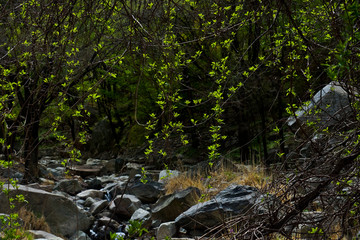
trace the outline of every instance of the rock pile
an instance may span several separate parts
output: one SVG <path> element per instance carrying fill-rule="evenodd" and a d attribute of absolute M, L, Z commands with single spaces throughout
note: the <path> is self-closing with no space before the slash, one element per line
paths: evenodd
<path fill-rule="evenodd" d="M 23 194 L 28 203 L 19 205 L 17 207 L 25 206 L 38 216 L 44 216 L 53 234 L 57 235 L 58 237 L 34 230 L 35 239 L 102 239 L 109 238 L 110 233 L 125 237 L 130 236 L 134 224 L 141 221 L 142 227 L 150 230 L 157 239 L 164 239 L 168 237 L 193 237 L 192 230 L 203 230 L 207 227 L 211 227 L 222 223 L 224 217 L 242 213 L 254 205 L 261 194 L 254 188 L 243 186 L 232 186 L 222 191 L 212 200 L 205 202 L 199 203 L 200 195 L 200 190 L 193 187 L 165 196 L 164 185 L 163 171 L 157 181 L 148 180 L 145 184 L 140 181 L 141 176 L 114 175 L 107 175 L 83 179 L 63 179 L 57 182 L 51 189 L 47 186 L 36 184 L 31 187 L 20 185 L 18 189 L 11 189 L 10 193 L 12 197 L 18 194 Z M 0 213 L 9 213 L 7 195 L 0 193 Z"/>

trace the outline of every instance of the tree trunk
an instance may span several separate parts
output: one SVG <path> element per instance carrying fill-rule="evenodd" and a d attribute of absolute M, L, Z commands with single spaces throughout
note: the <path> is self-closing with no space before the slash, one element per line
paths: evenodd
<path fill-rule="evenodd" d="M 266 167 L 269 167 L 270 165 L 268 152 L 267 145 L 267 133 L 265 109 L 264 106 L 263 99 L 261 98 L 258 103 L 259 107 L 259 111 L 261 120 L 261 143 L 263 147 L 263 162 Z"/>
<path fill-rule="evenodd" d="M 38 158 L 38 153 L 40 141 L 39 140 L 39 131 L 41 112 L 37 109 L 28 113 L 26 117 L 25 133 L 24 144 L 24 150 L 25 170 L 25 174 L 22 182 L 33 182 L 37 181 L 39 177 Z"/>

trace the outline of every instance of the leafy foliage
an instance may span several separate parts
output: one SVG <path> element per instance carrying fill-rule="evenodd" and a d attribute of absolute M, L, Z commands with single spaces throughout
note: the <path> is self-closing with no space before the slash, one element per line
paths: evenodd
<path fill-rule="evenodd" d="M 50 136 L 60 142 L 74 160 L 81 158 L 81 146 L 85 145 L 93 116 L 88 109 L 97 108 L 98 120 L 107 117 L 119 148 L 127 149 L 129 135 L 139 133 L 131 130 L 135 124 L 143 126 L 147 146 L 144 153 L 149 161 L 168 167 L 178 145 L 189 146 L 198 153 L 200 159 L 206 157 L 212 167 L 228 150 L 240 150 L 240 158 L 248 159 L 252 153 L 268 168 L 274 163 L 281 163 L 281 175 L 291 167 L 297 168 L 294 178 L 297 184 L 288 185 L 287 177 L 275 180 L 281 185 L 288 186 L 280 195 L 285 199 L 292 194 L 294 200 L 285 201 L 281 207 L 286 214 L 278 216 L 275 210 L 269 218 L 258 222 L 262 224 L 253 228 L 265 235 L 280 231 L 286 237 L 285 226 L 303 211 L 320 195 L 326 192 L 329 196 L 350 187 L 352 197 L 345 198 L 342 220 L 344 227 L 349 225 L 345 218 L 358 211 L 357 191 L 351 183 L 358 170 L 359 139 L 357 129 L 359 121 L 358 87 L 359 63 L 359 1 L 301 1 L 241 0 L 207 1 L 203 0 L 147 1 L 83 1 L 23 0 L 1 4 L 0 27 L 4 35 L 0 42 L 0 140 L 5 158 L 3 164 L 11 166 L 11 159 L 22 157 L 25 165 L 25 181 L 35 181 L 38 176 L 38 148 Z M 309 143 L 315 153 L 305 168 L 290 151 L 297 151 L 296 147 L 286 146 L 286 129 L 286 117 L 298 118 L 296 111 L 322 87 L 333 81 L 344 87 L 349 96 L 353 118 L 330 127 L 321 125 L 321 119 L 309 120 L 299 129 L 295 141 L 301 141 L 298 147 Z M 311 187 L 309 178 L 321 175 L 318 188 Z M 314 228 L 325 232 L 331 228 L 320 222 Z M 295 188 L 301 183 L 307 186 L 302 196 Z M 313 137 L 320 133 L 324 136 L 321 144 L 314 142 Z M 270 155 L 269 146 L 276 147 L 276 157 Z M 329 192 L 327 187 L 336 182 L 335 192 Z M 340 139 L 337 145 L 330 144 L 333 138 Z M 66 126 L 70 124 L 71 138 Z M 256 234 L 245 229 L 243 233 Z M 314 113 L 319 113 L 321 109 L 313 109 Z"/>

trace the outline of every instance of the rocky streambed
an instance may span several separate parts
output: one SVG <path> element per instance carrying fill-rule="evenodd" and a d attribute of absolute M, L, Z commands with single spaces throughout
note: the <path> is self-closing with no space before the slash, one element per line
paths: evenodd
<path fill-rule="evenodd" d="M 226 218 L 243 213 L 261 202 L 263 197 L 258 190 L 252 187 L 239 185 L 232 185 L 221 191 L 212 199 L 208 201 L 201 201 L 201 194 L 199 189 L 192 187 L 166 195 L 165 190 L 165 184 L 168 179 L 180 173 L 176 171 L 150 171 L 146 179 L 139 173 L 141 168 L 140 164 L 128 162 L 126 164 L 118 159 L 108 160 L 89 159 L 84 166 L 71 166 L 72 178 L 65 177 L 66 168 L 62 167 L 58 162 L 50 159 L 42 159 L 42 176 L 41 183 L 26 185 L 19 185 L 17 189 L 11 187 L 10 196 L 21 194 L 26 198 L 26 203 L 16 204 L 15 211 L 23 207 L 31 211 L 37 216 L 43 216 L 50 229 L 48 232 L 33 229 L 31 233 L 38 239 L 91 239 L 96 240 L 120 237 L 132 239 L 151 239 L 151 237 L 158 239 L 194 238 L 202 235 L 210 229 L 222 223 Z M 7 215 L 10 211 L 7 197 L 3 192 L 0 196 L 0 213 Z M 121 173 L 115 173 L 121 169 Z M 19 176 L 19 172 L 13 175 Z"/>

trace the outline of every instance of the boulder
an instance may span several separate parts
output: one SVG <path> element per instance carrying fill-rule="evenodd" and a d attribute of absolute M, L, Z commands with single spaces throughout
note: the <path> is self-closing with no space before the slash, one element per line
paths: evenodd
<path fill-rule="evenodd" d="M 145 184 L 141 182 L 137 182 L 131 186 L 129 188 L 128 193 L 134 195 L 138 198 L 144 203 L 155 203 L 160 197 L 164 192 L 164 184 L 159 183 L 154 181 L 149 181 Z"/>
<path fill-rule="evenodd" d="M 125 163 L 124 159 L 118 158 L 117 159 L 103 160 L 102 159 L 102 164 L 103 166 L 100 172 L 101 175 L 112 173 L 116 173 L 119 172 L 125 168 Z"/>
<path fill-rule="evenodd" d="M 89 189 L 93 189 L 100 190 L 102 188 L 102 184 L 101 180 L 100 180 L 97 178 L 93 178 L 91 179 L 85 180 L 86 186 Z"/>
<path fill-rule="evenodd" d="M 75 233 L 70 239 L 71 240 L 89 240 L 91 239 L 86 233 L 82 231 L 79 231 Z"/>
<path fill-rule="evenodd" d="M 40 176 L 39 180 L 40 186 L 41 189 L 41 186 L 45 186 L 45 185 L 49 187 L 50 188 L 52 188 L 48 190 L 51 192 L 54 186 L 55 182 L 56 181 L 48 179 L 44 178 L 41 178 Z"/>
<path fill-rule="evenodd" d="M 148 211 L 141 208 L 138 208 L 133 214 L 130 219 L 132 221 L 142 221 L 142 226 L 148 228 L 151 224 L 151 213 Z"/>
<path fill-rule="evenodd" d="M 58 166 L 60 167 L 53 168 L 55 169 L 51 168 L 49 169 L 51 173 L 54 177 L 63 177 L 65 176 L 66 168 L 64 167 Z"/>
<path fill-rule="evenodd" d="M 0 168 L 0 176 L 4 178 L 12 178 L 19 181 L 23 178 L 23 173 L 22 173 L 10 168 L 11 169 L 5 168 Z"/>
<path fill-rule="evenodd" d="M 113 229 L 117 231 L 118 230 L 120 229 L 121 225 L 115 220 L 109 217 L 104 216 L 102 217 L 98 220 L 100 224 L 107 226 L 108 226 Z"/>
<path fill-rule="evenodd" d="M 87 199 L 89 197 L 94 198 L 103 199 L 104 195 L 104 192 L 99 190 L 89 189 L 90 190 L 86 190 L 81 192 L 76 195 L 78 198 L 83 199 Z"/>
<path fill-rule="evenodd" d="M 131 162 L 129 162 L 125 164 L 126 170 L 130 172 L 130 171 L 137 172 L 141 172 L 141 168 L 144 167 L 144 164 L 142 164 Z"/>
<path fill-rule="evenodd" d="M 90 213 L 93 215 L 95 215 L 99 213 L 106 208 L 109 204 L 110 203 L 106 200 L 101 200 L 103 201 L 99 201 L 92 204 L 90 208 Z"/>
<path fill-rule="evenodd" d="M 290 127 L 292 129 L 295 131 L 302 125 L 308 121 L 318 122 L 324 128 L 333 126 L 346 119 L 350 117 L 352 112 L 349 100 L 349 96 L 348 91 L 351 89 L 347 89 L 338 82 L 331 82 L 314 95 L 311 101 L 302 106 L 299 110 L 296 111 L 296 118 L 293 116 L 287 119 L 287 123 Z"/>
<path fill-rule="evenodd" d="M 82 191 L 82 187 L 78 181 L 79 180 L 73 179 L 64 179 L 60 181 L 54 186 L 54 190 L 65 192 L 71 195 L 74 195 Z"/>
<path fill-rule="evenodd" d="M 140 208 L 136 210 L 131 217 L 130 220 L 135 221 L 144 221 L 149 219 L 151 214 L 150 213 L 150 212 L 145 210 L 141 208 Z"/>
<path fill-rule="evenodd" d="M 111 203 L 110 206 L 110 210 L 120 215 L 125 217 L 130 218 L 136 210 L 140 208 L 141 204 L 141 201 L 135 196 L 127 194 L 122 195 L 118 195 Z"/>
<path fill-rule="evenodd" d="M 152 211 L 152 215 L 153 219 L 159 219 L 163 221 L 171 221 L 175 220 L 175 218 L 188 209 L 192 206 L 198 203 L 198 200 L 201 194 L 199 189 L 194 187 L 191 187 L 179 192 L 161 197 L 154 205 Z"/>
<path fill-rule="evenodd" d="M 86 213 L 81 210 L 69 199 L 63 196 L 36 189 L 21 185 L 18 185 L 18 189 L 10 188 L 10 196 L 13 197 L 16 195 L 22 194 L 29 203 L 17 203 L 15 211 L 25 205 L 27 209 L 33 212 L 38 216 L 44 216 L 50 228 L 52 233 L 68 237 L 72 236 L 77 230 L 86 231 L 92 225 L 92 220 Z M 0 202 L 1 210 L 5 213 L 9 213 L 10 209 L 9 205 L 8 198 L 4 193 L 0 193 Z"/>
<path fill-rule="evenodd" d="M 204 229 L 218 225 L 222 223 L 225 218 L 237 215 L 243 213 L 252 207 L 256 203 L 259 201 L 261 195 L 255 188 L 247 186 L 237 185 L 231 185 L 231 186 L 222 191 L 215 196 L 212 200 L 205 202 L 196 204 L 183 213 L 178 216 L 175 220 L 175 222 L 178 227 L 182 227 L 186 229 Z"/>
<path fill-rule="evenodd" d="M 103 165 L 102 164 L 102 160 L 100 159 L 88 158 L 86 161 L 86 165 L 93 166 Z"/>
<path fill-rule="evenodd" d="M 161 183 L 165 183 L 170 179 L 176 177 L 180 175 L 180 171 L 174 170 L 162 170 L 161 172 L 160 170 L 159 177 L 159 182 Z"/>
<path fill-rule="evenodd" d="M 78 207 L 79 206 L 81 208 L 85 207 L 84 206 L 85 200 L 81 199 L 75 199 L 74 201 Z"/>
<path fill-rule="evenodd" d="M 40 165 L 39 164 L 40 175 L 46 177 L 56 177 L 54 178 L 64 177 L 66 169 L 65 167 L 57 166 L 51 167 L 47 167 Z"/>
<path fill-rule="evenodd" d="M 32 234 L 34 236 L 35 240 L 38 239 L 55 240 L 63 240 L 63 238 L 57 237 L 57 236 L 47 232 L 39 230 L 28 230 L 28 232 Z"/>
<path fill-rule="evenodd" d="M 175 222 L 165 222 L 167 223 L 162 223 L 158 228 L 156 232 L 156 236 L 157 240 L 163 240 L 168 239 L 172 237 L 176 234 L 176 226 Z"/>
<path fill-rule="evenodd" d="M 75 165 L 67 168 L 71 174 L 80 176 L 80 177 L 84 178 L 98 176 L 103 166 L 91 166 L 84 164 L 86 165 Z"/>
<path fill-rule="evenodd" d="M 108 192 L 111 195 L 109 196 L 115 197 L 119 195 L 122 195 L 124 192 L 127 184 L 124 182 L 117 182 L 119 183 L 114 184 Z"/>
<path fill-rule="evenodd" d="M 86 199 L 83 204 L 85 207 L 90 207 L 97 202 L 94 198 L 90 197 L 86 198 Z"/>
<path fill-rule="evenodd" d="M 111 218 L 115 216 L 114 215 L 108 208 L 106 209 L 105 209 L 95 216 L 98 218 L 107 217 Z"/>
<path fill-rule="evenodd" d="M 109 175 L 98 177 L 98 178 L 102 183 L 103 184 L 105 185 L 110 183 L 114 184 L 112 183 L 125 183 L 127 182 L 129 177 L 127 176 L 119 176 L 119 177 L 114 174 L 110 175 Z"/>

